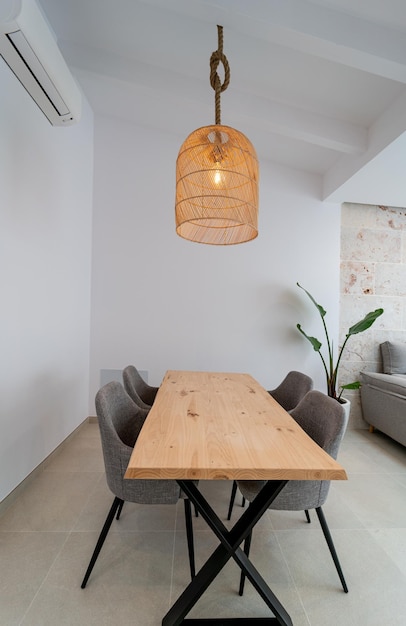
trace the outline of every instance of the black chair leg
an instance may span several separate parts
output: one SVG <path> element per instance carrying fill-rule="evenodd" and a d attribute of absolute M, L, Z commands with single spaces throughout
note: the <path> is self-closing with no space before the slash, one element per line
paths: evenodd
<path fill-rule="evenodd" d="M 230 499 L 229 507 L 228 511 L 227 520 L 230 520 L 234 504 L 236 494 L 237 490 L 237 482 L 233 481 L 232 489 Z M 242 497 L 242 507 L 246 506 L 245 505 L 245 497 Z"/>
<path fill-rule="evenodd" d="M 115 497 L 99 537 L 84 578 L 81 585 L 81 588 L 84 589 L 103 545 L 117 510 L 121 504 L 121 509 L 122 507 L 123 501 L 117 497 Z"/>
<path fill-rule="evenodd" d="M 229 507 L 228 511 L 227 520 L 230 520 L 234 504 L 236 494 L 237 490 L 237 482 L 233 481 L 232 489 L 230 499 Z M 246 506 L 245 505 L 245 497 L 242 497 L 242 507 Z"/>
<path fill-rule="evenodd" d="M 185 497 L 184 501 L 184 505 L 185 517 L 187 540 L 189 557 L 190 571 L 192 580 L 195 576 L 195 565 L 194 544 L 193 529 L 191 507 L 191 503 L 189 499 Z"/>
<path fill-rule="evenodd" d="M 121 501 L 118 508 L 116 516 L 116 520 L 119 520 L 122 510 L 122 509 L 124 505 L 124 501 Z"/>
<path fill-rule="evenodd" d="M 249 555 L 252 537 L 252 530 L 249 535 L 246 538 L 244 542 L 244 552 L 247 556 L 248 557 Z M 243 571 L 241 571 L 240 578 L 239 595 L 241 596 L 243 595 L 245 579 L 245 575 Z"/>
<path fill-rule="evenodd" d="M 322 529 L 327 543 L 332 557 L 338 574 L 343 587 L 344 592 L 348 594 L 348 589 L 341 567 L 334 545 L 322 508 L 318 507 L 316 510 L 320 523 Z"/>
<path fill-rule="evenodd" d="M 235 498 L 237 489 L 237 482 L 235 481 L 233 481 L 231 494 L 230 499 L 228 512 L 227 519 L 228 521 L 229 519 L 230 521 L 233 508 Z"/>
<path fill-rule="evenodd" d="M 306 518 L 308 523 L 311 523 L 310 515 L 308 510 L 306 508 L 305 512 Z"/>

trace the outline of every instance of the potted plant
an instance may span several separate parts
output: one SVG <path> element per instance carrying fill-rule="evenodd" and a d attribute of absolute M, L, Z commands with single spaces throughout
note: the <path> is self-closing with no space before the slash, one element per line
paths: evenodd
<path fill-rule="evenodd" d="M 321 352 L 322 343 L 317 338 L 309 336 L 304 332 L 300 324 L 296 326 L 301 333 L 311 344 L 314 350 L 319 354 L 322 361 L 325 373 L 327 386 L 327 395 L 340 401 L 343 389 L 357 389 L 361 386 L 359 381 L 340 386 L 341 392 L 337 394 L 337 380 L 340 361 L 349 338 L 370 328 L 375 321 L 385 311 L 381 308 L 368 313 L 363 319 L 349 328 L 346 334 L 345 339 L 339 351 L 337 360 L 335 360 L 332 340 L 330 340 L 325 320 L 326 312 L 322 305 L 318 304 L 311 294 L 298 283 L 296 285 L 304 291 L 316 307 L 321 317 L 327 344 L 327 355 L 326 359 Z"/>

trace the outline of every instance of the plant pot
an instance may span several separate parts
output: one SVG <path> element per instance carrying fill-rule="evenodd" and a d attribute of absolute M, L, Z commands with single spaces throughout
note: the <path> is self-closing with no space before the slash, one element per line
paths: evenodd
<path fill-rule="evenodd" d="M 342 404 L 345 412 L 346 420 L 346 427 L 347 427 L 349 419 L 351 407 L 351 403 L 348 399 L 344 398 L 340 398 L 339 402 Z"/>

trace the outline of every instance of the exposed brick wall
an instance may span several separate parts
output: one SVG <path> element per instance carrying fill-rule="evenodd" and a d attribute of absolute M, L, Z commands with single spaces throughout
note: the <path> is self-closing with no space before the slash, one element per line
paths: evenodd
<path fill-rule="evenodd" d="M 340 286 L 340 342 L 344 337 L 349 327 L 363 318 L 366 313 L 377 308 L 384 308 L 384 313 L 369 330 L 350 338 L 340 368 L 340 380 L 341 384 L 358 380 L 360 371 L 381 371 L 380 343 L 386 340 L 399 340 L 406 341 L 406 208 L 344 203 L 342 207 L 341 220 L 341 263 Z M 351 401 L 350 428 L 367 428 L 366 424 L 362 418 L 359 390 L 343 394 Z"/>

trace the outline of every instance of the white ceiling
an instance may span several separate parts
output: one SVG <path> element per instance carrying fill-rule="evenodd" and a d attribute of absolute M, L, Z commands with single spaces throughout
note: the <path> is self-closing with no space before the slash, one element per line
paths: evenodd
<path fill-rule="evenodd" d="M 221 98 L 222 123 L 237 128 L 248 136 L 256 148 L 259 157 L 320 175 L 323 199 L 330 200 L 406 206 L 406 0 L 68 0 L 40 0 L 67 62 L 74 70 L 94 111 L 175 133 L 182 140 L 197 127 L 214 123 L 214 93 L 209 82 L 209 61 L 211 53 L 217 49 L 217 23 L 224 27 L 224 51 L 231 67 L 231 83 Z"/>

